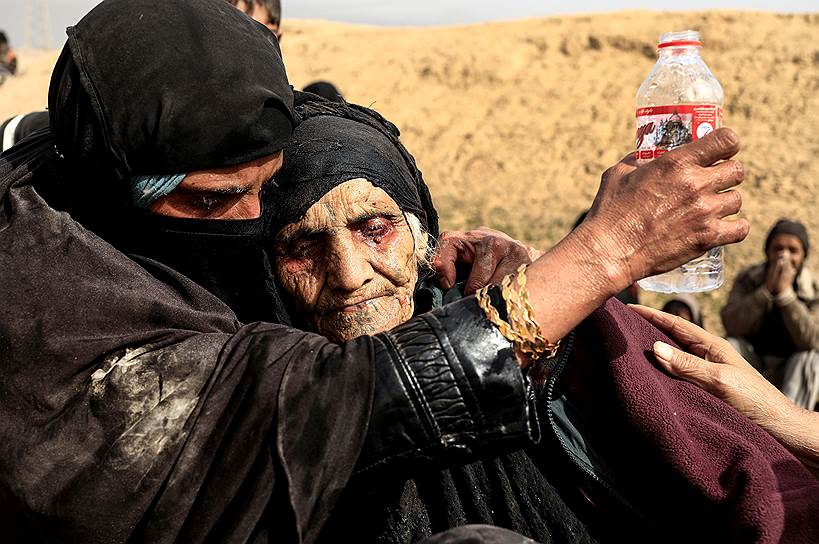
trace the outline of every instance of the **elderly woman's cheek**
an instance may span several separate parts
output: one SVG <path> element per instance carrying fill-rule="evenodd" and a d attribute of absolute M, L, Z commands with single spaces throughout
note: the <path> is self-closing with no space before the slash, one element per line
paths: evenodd
<path fill-rule="evenodd" d="M 313 272 L 313 267 L 298 260 L 284 260 L 277 268 L 277 273 L 279 282 L 299 309 L 304 310 L 312 309 L 316 304 L 317 295 L 319 291 L 317 278 Z"/>
<path fill-rule="evenodd" d="M 387 273 L 396 290 L 395 297 L 398 307 L 394 309 L 396 317 L 393 327 L 411 318 L 414 312 L 414 303 L 413 296 L 418 277 L 418 267 L 415 257 L 415 250 L 411 235 L 407 229 L 394 246 L 389 260 L 391 271 Z"/>

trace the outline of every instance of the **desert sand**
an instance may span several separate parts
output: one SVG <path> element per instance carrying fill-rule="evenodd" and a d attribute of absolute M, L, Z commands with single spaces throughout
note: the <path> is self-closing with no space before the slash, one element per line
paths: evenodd
<path fill-rule="evenodd" d="M 634 134 L 634 94 L 656 60 L 655 45 L 660 32 L 692 28 L 700 31 L 705 45 L 702 54 L 726 91 L 725 122 L 739 133 L 744 144 L 740 157 L 746 169 L 744 216 L 752 222 L 752 231 L 745 243 L 727 248 L 727 283 L 721 290 L 699 296 L 706 307 L 706 327 L 720 333 L 718 311 L 738 270 L 762 259 L 762 246 L 767 229 L 779 217 L 787 216 L 805 222 L 819 245 L 819 214 L 815 210 L 819 184 L 819 14 L 785 15 L 751 12 L 662 13 L 624 12 L 608 14 L 566 16 L 446 28 L 385 28 L 285 19 L 282 47 L 291 81 L 298 89 L 319 78 L 334 82 L 349 101 L 373 107 L 397 124 L 430 185 L 445 229 L 461 229 L 487 224 L 544 249 L 565 235 L 577 215 L 591 204 L 602 172 L 632 149 Z M 50 71 L 58 52 L 22 51 L 21 75 L 0 87 L 0 118 L 45 107 Z M 663 299 L 650 293 L 643 300 L 656 305 Z M 229 91 L 229 82 L 215 82 Z"/>

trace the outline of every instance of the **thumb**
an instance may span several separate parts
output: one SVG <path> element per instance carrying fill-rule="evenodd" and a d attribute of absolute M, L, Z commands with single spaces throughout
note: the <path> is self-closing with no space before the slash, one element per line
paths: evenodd
<path fill-rule="evenodd" d="M 708 372 L 710 363 L 698 357 L 675 348 L 670 345 L 663 342 L 658 341 L 653 344 L 653 351 L 660 365 L 671 374 L 677 377 L 693 383 L 703 388 L 708 382 Z"/>

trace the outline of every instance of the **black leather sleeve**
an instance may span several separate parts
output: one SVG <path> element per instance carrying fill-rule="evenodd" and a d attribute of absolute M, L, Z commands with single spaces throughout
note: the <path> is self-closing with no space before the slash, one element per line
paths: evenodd
<path fill-rule="evenodd" d="M 424 462 L 446 463 L 462 461 L 483 453 L 517 448 L 539 438 L 536 414 L 526 379 L 520 370 L 512 346 L 486 318 L 474 297 L 468 297 L 413 319 L 390 331 L 374 336 L 376 377 L 374 405 L 366 440 L 357 468 L 358 473 L 387 465 Z M 497 290 L 493 289 L 493 301 L 499 309 L 504 303 Z"/>

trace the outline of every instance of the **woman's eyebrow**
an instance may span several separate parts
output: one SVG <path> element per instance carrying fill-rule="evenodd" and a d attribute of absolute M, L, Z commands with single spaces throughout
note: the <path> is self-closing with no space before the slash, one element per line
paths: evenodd
<path fill-rule="evenodd" d="M 384 218 L 391 220 L 396 219 L 401 216 L 395 213 L 381 210 L 371 210 L 369 211 L 364 211 L 349 220 L 348 224 L 355 224 L 363 222 L 371 219 Z"/>
<path fill-rule="evenodd" d="M 231 185 L 233 186 L 207 188 L 201 187 L 178 187 L 179 192 L 183 192 L 188 194 L 197 195 L 228 196 L 239 196 L 247 194 L 253 189 L 253 185 Z"/>
<path fill-rule="evenodd" d="M 307 238 L 316 237 L 326 233 L 330 230 L 326 228 L 319 228 L 299 227 L 293 231 L 282 236 L 280 243 L 284 245 L 288 245 L 297 240 L 303 238 Z"/>

